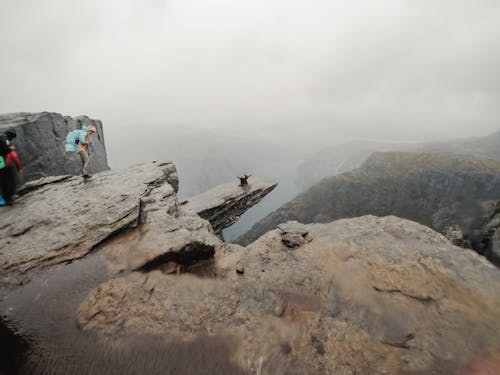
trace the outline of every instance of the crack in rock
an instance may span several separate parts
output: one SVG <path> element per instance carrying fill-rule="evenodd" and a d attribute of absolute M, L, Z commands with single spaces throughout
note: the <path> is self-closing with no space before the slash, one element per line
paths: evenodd
<path fill-rule="evenodd" d="M 410 298 L 425 304 L 436 302 L 435 299 L 429 296 L 424 296 L 426 297 L 413 295 L 404 292 L 398 289 L 384 289 L 374 286 L 373 285 L 373 289 L 378 292 L 394 294 L 399 294 L 408 298 Z"/>

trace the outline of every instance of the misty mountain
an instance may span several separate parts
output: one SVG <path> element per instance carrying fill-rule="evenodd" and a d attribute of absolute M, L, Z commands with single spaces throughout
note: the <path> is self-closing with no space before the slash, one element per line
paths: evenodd
<path fill-rule="evenodd" d="M 364 141 L 353 141 L 341 145 L 326 147 L 311 156 L 298 166 L 298 176 L 297 183 L 305 189 L 313 185 L 325 177 L 333 176 L 339 174 L 358 168 L 373 152 L 380 151 L 400 150 L 403 146 L 398 144 Z"/>
<path fill-rule="evenodd" d="M 435 142 L 422 144 L 416 147 L 416 151 L 425 152 L 454 153 L 454 154 L 471 155 L 481 158 L 487 158 L 500 160 L 500 130 L 486 136 L 475 137 L 466 139 L 458 139 L 445 142 Z"/>
<path fill-rule="evenodd" d="M 419 143 L 394 143 L 384 142 L 354 141 L 336 146 L 326 147 L 315 153 L 298 166 L 298 175 L 297 184 L 305 189 L 325 178 L 358 168 L 373 152 L 400 151 L 418 152 L 447 153 L 471 155 L 481 158 L 488 158 L 500 160 L 500 130 L 495 133 L 485 136 L 463 139 L 455 139 L 441 142 Z"/>
<path fill-rule="evenodd" d="M 500 161 L 450 154 L 388 152 L 372 154 L 359 169 L 324 179 L 275 211 L 270 214 L 253 226 L 251 230 L 237 240 L 240 244 L 248 244 L 280 223 L 290 220 L 297 220 L 304 223 L 323 222 L 371 214 L 380 216 L 394 215 L 416 221 L 440 231 L 450 225 L 459 225 L 467 235 L 478 225 L 474 218 L 482 217 L 484 208 L 483 202 L 500 197 Z"/>

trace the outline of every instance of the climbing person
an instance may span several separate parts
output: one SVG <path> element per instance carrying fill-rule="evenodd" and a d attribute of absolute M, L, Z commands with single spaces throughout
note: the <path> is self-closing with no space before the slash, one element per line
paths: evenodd
<path fill-rule="evenodd" d="M 17 135 L 14 129 L 6 131 L 3 135 L 0 135 L 0 193 L 2 197 L 2 203 L 8 205 L 12 205 L 14 201 L 14 197 L 17 187 L 17 170 L 22 168 L 14 149 L 13 142 Z"/>
<path fill-rule="evenodd" d="M 240 185 L 238 186 L 243 186 L 248 185 L 248 178 L 252 175 L 250 174 L 244 173 L 243 176 L 239 177 L 238 175 L 238 177 L 240 180 Z"/>
<path fill-rule="evenodd" d="M 82 177 L 86 179 L 92 177 L 89 173 L 90 158 L 89 155 L 89 147 L 91 144 L 91 137 L 96 131 L 95 126 L 89 125 L 88 127 L 86 126 L 79 130 L 79 129 L 72 131 L 67 135 L 66 140 L 66 151 L 76 151 L 80 157 L 82 164 Z"/>

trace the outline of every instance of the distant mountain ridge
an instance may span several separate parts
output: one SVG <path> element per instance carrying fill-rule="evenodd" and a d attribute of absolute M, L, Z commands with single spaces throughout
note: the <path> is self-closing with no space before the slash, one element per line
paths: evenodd
<path fill-rule="evenodd" d="M 374 152 L 404 151 L 408 152 L 437 153 L 445 153 L 471 155 L 482 158 L 488 158 L 500 160 L 500 130 L 489 135 L 464 139 L 455 139 L 447 141 L 423 143 L 398 143 L 363 141 L 355 141 L 336 146 L 324 148 L 306 160 L 298 166 L 298 172 L 299 178 L 297 181 L 304 189 L 309 187 L 320 181 L 322 178 L 329 177 L 355 169 L 361 166 L 366 159 Z"/>
<path fill-rule="evenodd" d="M 450 225 L 458 225 L 470 234 L 478 224 L 472 218 L 482 217 L 481 212 L 486 209 L 482 204 L 500 197 L 500 161 L 463 155 L 427 153 L 387 152 L 372 154 L 359 169 L 324 179 L 275 211 L 254 225 L 251 230 L 237 240 L 240 244 L 248 244 L 270 229 L 283 222 L 290 220 L 297 220 L 304 223 L 323 222 L 371 214 L 379 216 L 394 215 L 419 222 L 440 231 Z"/>

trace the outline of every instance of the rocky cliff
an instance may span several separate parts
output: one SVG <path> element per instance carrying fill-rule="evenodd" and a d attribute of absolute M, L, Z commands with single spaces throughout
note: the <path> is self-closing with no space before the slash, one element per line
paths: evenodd
<path fill-rule="evenodd" d="M 74 118 L 54 113 L 43 112 L 41 113 L 17 113 L 0 115 L 0 132 L 2 133 L 8 129 L 14 128 L 17 133 L 16 144 L 18 154 L 25 168 L 24 175 L 25 181 L 31 181 L 42 177 L 68 174 L 77 175 L 81 173 L 81 163 L 79 157 L 74 153 L 66 153 L 64 148 L 66 136 L 69 131 L 91 124 L 96 126 L 97 131 L 93 138 L 93 144 L 90 151 L 91 163 L 91 172 L 95 173 L 109 169 L 104 142 L 104 136 L 101 121 L 91 119 L 86 116 L 82 116 Z"/>
<path fill-rule="evenodd" d="M 246 234 L 236 242 L 246 245 L 264 233 L 276 227 L 279 223 L 289 220 L 298 220 L 305 223 L 316 222 L 326 222 L 342 218 L 355 217 L 368 214 L 381 215 L 393 215 L 414 220 L 440 231 L 451 225 L 458 225 L 466 235 L 471 235 L 481 224 L 484 217 L 484 203 L 489 200 L 497 199 L 500 195 L 500 161 L 450 154 L 432 154 L 389 152 L 373 154 L 359 169 L 326 179 L 307 190 L 260 221 Z"/>

